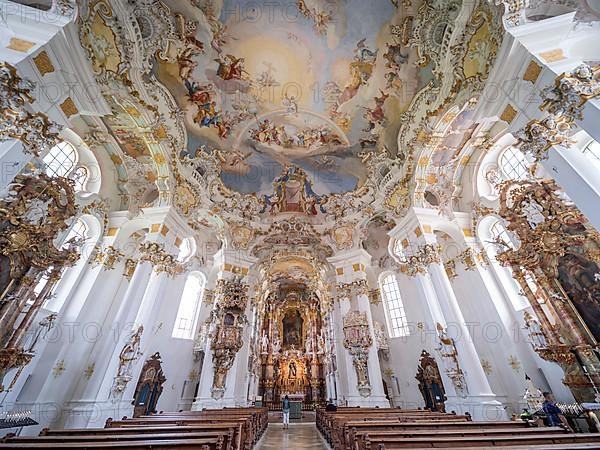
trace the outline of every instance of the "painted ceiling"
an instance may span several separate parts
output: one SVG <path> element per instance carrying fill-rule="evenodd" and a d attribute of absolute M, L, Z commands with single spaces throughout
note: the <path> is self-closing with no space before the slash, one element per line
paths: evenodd
<path fill-rule="evenodd" d="M 198 7 L 182 2 L 166 2 L 182 30 L 191 22 L 198 23 L 187 31 L 187 46 L 183 49 L 173 46 L 168 50 L 178 54 L 158 56 L 154 74 L 170 91 L 183 111 L 188 137 L 187 153 L 193 156 L 202 145 L 223 151 L 222 178 L 226 186 L 243 193 L 271 193 L 273 180 L 288 166 L 296 166 L 305 172 L 316 195 L 352 191 L 363 185 L 368 174 L 359 156 L 366 149 L 386 147 L 392 155 L 397 153 L 396 139 L 401 115 L 417 91 L 432 79 L 430 66 L 419 63 L 416 48 L 408 47 L 407 21 L 406 9 L 397 8 L 389 1 L 365 2 L 361 0 L 310 2 L 263 3 L 246 0 L 238 1 L 227 0 L 220 5 Z"/>
<path fill-rule="evenodd" d="M 470 144 L 481 136 L 472 114 L 502 41 L 501 12 L 486 0 L 467 2 L 459 0 L 327 0 L 301 0 L 284 3 L 220 0 L 91 0 L 83 3 L 80 13 L 80 38 L 113 115 L 104 118 L 105 131 L 94 134 L 93 143 L 105 145 L 117 169 L 130 208 L 174 204 L 193 226 L 218 225 L 234 247 L 257 252 L 278 245 L 315 246 L 303 233 L 317 233 L 331 251 L 360 245 L 353 228 L 379 215 L 401 216 L 406 208 L 428 198 L 425 193 L 451 184 Z M 312 226 L 293 233 L 270 230 L 279 219 L 305 221 Z"/>

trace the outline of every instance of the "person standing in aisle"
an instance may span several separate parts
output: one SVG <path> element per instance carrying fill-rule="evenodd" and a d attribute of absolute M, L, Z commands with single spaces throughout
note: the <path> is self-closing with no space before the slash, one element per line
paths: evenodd
<path fill-rule="evenodd" d="M 282 403 L 283 419 L 283 425 L 284 429 L 288 429 L 289 427 L 290 406 L 291 407 L 290 401 L 288 395 L 286 395 Z"/>

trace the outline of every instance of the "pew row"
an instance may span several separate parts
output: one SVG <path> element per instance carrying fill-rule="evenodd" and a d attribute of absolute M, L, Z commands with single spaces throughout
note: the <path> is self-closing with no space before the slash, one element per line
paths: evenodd
<path fill-rule="evenodd" d="M 0 448 L 66 448 L 93 449 L 100 448 L 167 449 L 171 448 L 182 449 L 192 448 L 203 450 L 251 450 L 265 430 L 268 423 L 268 411 L 264 408 L 230 408 L 222 410 L 211 410 L 171 413 L 118 420 L 108 419 L 104 428 L 54 430 L 44 429 L 38 437 L 16 436 L 10 433 L 0 440 Z"/>

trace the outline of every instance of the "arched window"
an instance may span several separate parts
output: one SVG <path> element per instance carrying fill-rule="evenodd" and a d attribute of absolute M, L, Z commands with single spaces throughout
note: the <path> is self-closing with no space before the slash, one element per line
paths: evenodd
<path fill-rule="evenodd" d="M 48 154 L 42 159 L 46 166 L 46 172 L 49 176 L 62 177 L 66 177 L 73 169 L 77 161 L 77 153 L 74 147 L 70 144 L 63 141 L 52 147 Z"/>
<path fill-rule="evenodd" d="M 380 287 L 385 307 L 386 317 L 391 338 L 397 337 L 408 336 L 409 332 L 408 325 L 403 303 L 400 294 L 399 288 L 395 274 L 389 273 L 380 280 Z"/>
<path fill-rule="evenodd" d="M 43 159 L 46 169 L 46 174 L 53 177 L 65 177 L 73 180 L 75 192 L 81 192 L 86 190 L 87 183 L 90 178 L 90 173 L 88 167 L 81 165 L 77 165 L 79 159 L 79 155 L 75 147 L 70 143 L 63 141 L 52 148 L 48 154 Z"/>
<path fill-rule="evenodd" d="M 193 339 L 193 334 L 197 324 L 198 313 L 205 282 L 203 275 L 197 272 L 192 272 L 187 279 L 183 291 L 172 335 L 174 338 L 187 339 Z"/>
<path fill-rule="evenodd" d="M 519 149 L 511 146 L 506 149 L 501 155 L 499 159 L 499 164 L 503 174 L 506 179 L 518 180 L 522 180 L 527 178 L 529 174 L 529 164 L 524 155 Z"/>
<path fill-rule="evenodd" d="M 515 236 L 510 233 L 506 228 L 504 224 L 501 220 L 497 220 L 490 228 L 490 232 L 492 239 L 497 242 L 505 244 L 512 249 L 516 249 L 515 240 L 516 240 Z"/>
<path fill-rule="evenodd" d="M 80 219 L 75 222 L 64 239 L 62 243 L 61 248 L 65 248 L 69 246 L 71 240 L 76 240 L 82 243 L 86 241 L 89 235 L 88 227 L 84 221 Z"/>
<path fill-rule="evenodd" d="M 583 155 L 584 154 L 591 159 L 592 159 L 597 162 L 600 162 L 600 143 L 594 140 L 593 139 L 582 151 Z"/>

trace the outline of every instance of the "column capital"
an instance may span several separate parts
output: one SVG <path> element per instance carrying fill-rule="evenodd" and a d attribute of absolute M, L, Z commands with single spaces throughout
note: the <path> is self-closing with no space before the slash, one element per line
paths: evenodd
<path fill-rule="evenodd" d="M 222 248 L 213 256 L 214 266 L 217 271 L 217 278 L 233 278 L 234 276 L 247 277 L 250 267 L 257 262 L 257 258 L 251 256 L 247 253 L 239 250 L 230 250 Z"/>
<path fill-rule="evenodd" d="M 366 280 L 366 268 L 371 264 L 371 256 L 365 249 L 354 249 L 340 253 L 333 257 L 326 259 L 334 266 L 336 274 L 336 280 L 340 283 L 351 283 L 358 280 Z"/>

